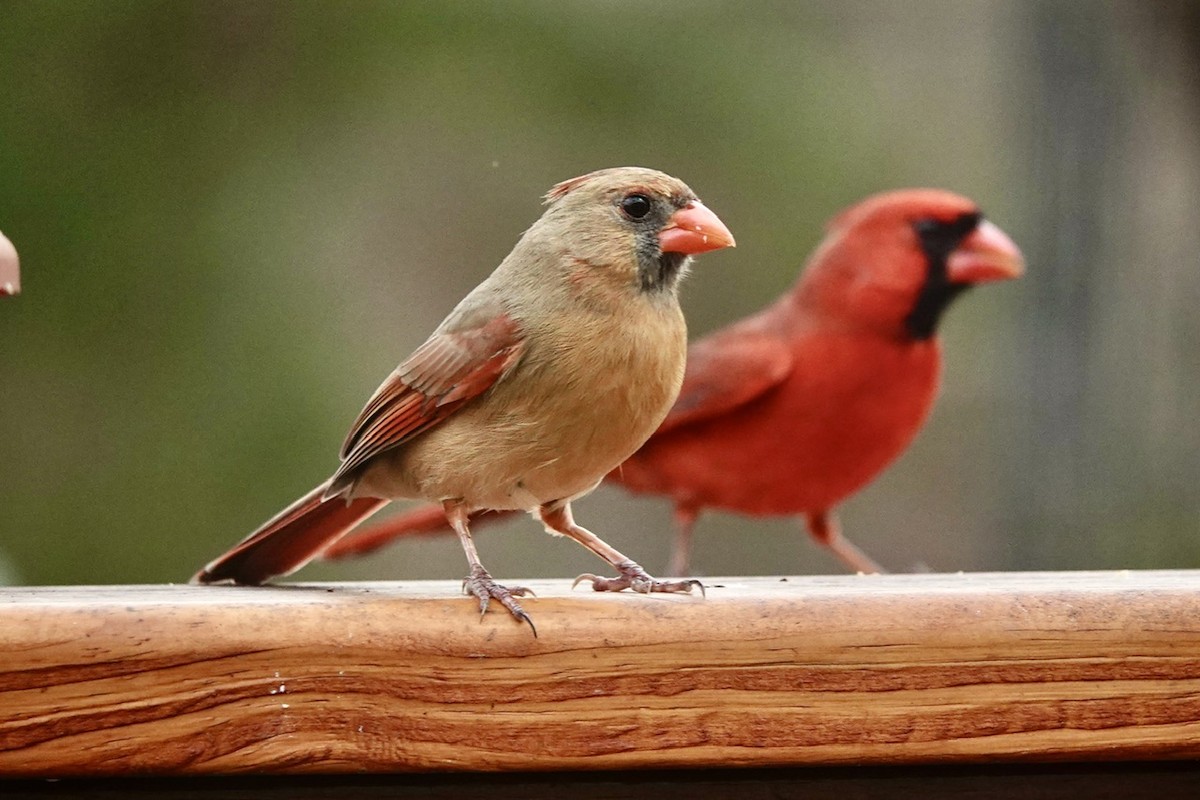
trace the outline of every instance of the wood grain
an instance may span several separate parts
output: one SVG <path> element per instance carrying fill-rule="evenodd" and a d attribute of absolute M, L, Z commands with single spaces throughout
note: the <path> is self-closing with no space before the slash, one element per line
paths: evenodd
<path fill-rule="evenodd" d="M 540 597 L 528 604 L 541 638 L 498 612 L 481 619 L 455 583 L 290 585 L 264 588 L 161 586 L 0 589 L 0 776 L 463 770 L 636 769 L 670 766 L 757 766 L 1195 758 L 1200 756 L 1200 571 L 710 579 L 708 597 L 608 595 L 570 589 L 567 581 L 531 582 Z"/>

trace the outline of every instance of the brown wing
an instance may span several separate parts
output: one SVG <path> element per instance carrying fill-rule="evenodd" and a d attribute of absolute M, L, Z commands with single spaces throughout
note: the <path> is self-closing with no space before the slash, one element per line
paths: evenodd
<path fill-rule="evenodd" d="M 487 390 L 520 360 L 525 345 L 519 325 L 506 313 L 492 314 L 475 313 L 467 320 L 438 330 L 389 376 L 368 402 L 352 426 L 341 452 L 343 462 L 331 480 L 325 496 L 337 495 L 353 483 L 356 471 L 373 457 L 404 442 L 445 419 L 464 403 Z"/>
<path fill-rule="evenodd" d="M 786 342 L 766 332 L 751 332 L 734 327 L 699 340 L 689 347 L 686 370 L 680 393 L 670 412 L 656 432 L 656 436 L 679 427 L 719 416 L 754 400 L 780 384 L 791 373 L 793 366 L 792 353 Z"/>

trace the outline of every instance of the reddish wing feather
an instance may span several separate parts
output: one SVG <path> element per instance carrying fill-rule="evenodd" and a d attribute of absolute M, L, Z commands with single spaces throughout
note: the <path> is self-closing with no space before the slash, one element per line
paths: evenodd
<path fill-rule="evenodd" d="M 258 585 L 277 575 L 286 575 L 298 569 L 319 553 L 323 548 L 385 505 L 387 501 L 371 498 L 360 498 L 348 503 L 339 498 L 323 499 L 328 484 L 322 484 L 282 511 L 237 545 L 209 564 L 191 579 L 193 583 L 214 583 L 228 580 L 239 584 Z"/>
<path fill-rule="evenodd" d="M 700 340 L 689 347 L 686 371 L 680 394 L 668 415 L 655 433 L 656 437 L 673 429 L 724 414 L 753 400 L 782 383 L 793 368 L 792 352 L 784 341 L 769 334 L 749 334 L 738 328 L 731 328 Z"/>
<path fill-rule="evenodd" d="M 693 343 L 688 352 L 688 364 L 681 393 L 675 405 L 650 441 L 670 430 L 731 412 L 765 394 L 783 382 L 793 369 L 792 351 L 779 337 L 763 331 L 757 319 L 754 323 L 758 332 L 749 332 L 746 324 L 729 328 Z M 322 555 L 330 560 L 369 553 L 403 536 L 440 533 L 449 531 L 444 515 L 438 506 L 422 506 L 363 531 L 353 533 L 330 546 Z M 510 511 L 471 516 L 472 529 L 511 516 Z M 613 474 L 619 474 L 621 467 L 617 467 Z"/>
<path fill-rule="evenodd" d="M 399 366 L 376 392 L 355 421 L 342 449 L 343 462 L 331 480 L 330 494 L 345 488 L 349 475 L 379 453 L 396 446 L 445 419 L 466 401 L 483 393 L 519 361 L 525 346 L 518 324 L 506 314 L 496 314 L 482 324 L 438 331 Z"/>

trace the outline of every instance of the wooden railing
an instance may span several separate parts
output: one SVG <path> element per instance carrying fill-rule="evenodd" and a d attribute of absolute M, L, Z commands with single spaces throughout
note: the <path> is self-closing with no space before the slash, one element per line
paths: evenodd
<path fill-rule="evenodd" d="M 611 595 L 569 589 L 569 580 L 531 582 L 539 597 L 525 604 L 538 626 L 539 638 L 498 609 L 482 618 L 454 582 L 291 585 L 269 588 L 151 586 L 0 589 L 0 778 L 318 772 L 625 770 L 670 767 L 754 767 L 1193 759 L 1200 755 L 1200 571 L 708 579 L 707 597 Z"/>

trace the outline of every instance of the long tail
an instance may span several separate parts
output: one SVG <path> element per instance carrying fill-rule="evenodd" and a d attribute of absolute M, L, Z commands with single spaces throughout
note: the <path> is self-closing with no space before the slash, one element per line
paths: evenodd
<path fill-rule="evenodd" d="M 356 531 L 332 544 L 319 555 L 322 560 L 334 560 L 362 556 L 382 548 L 395 540 L 411 537 L 453 534 L 452 530 L 441 507 L 429 504 L 419 506 L 364 529 Z M 481 526 L 505 519 L 520 512 L 512 511 L 494 511 L 490 512 L 476 512 L 469 517 L 473 534 Z"/>
<path fill-rule="evenodd" d="M 193 583 L 213 583 L 227 581 L 239 584 L 258 585 L 272 578 L 293 572 L 318 555 L 328 546 L 385 505 L 389 501 L 375 498 L 358 498 L 347 503 L 343 497 L 322 498 L 328 484 L 322 484 L 282 511 L 237 545 L 210 563 L 192 578 Z"/>

